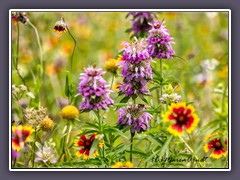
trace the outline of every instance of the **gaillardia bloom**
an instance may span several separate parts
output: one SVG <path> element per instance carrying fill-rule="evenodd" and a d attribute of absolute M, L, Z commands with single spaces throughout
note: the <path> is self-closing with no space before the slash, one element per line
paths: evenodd
<path fill-rule="evenodd" d="M 92 66 L 91 66 L 87 68 L 84 68 L 85 73 L 81 73 L 80 76 L 80 82 L 78 88 L 79 95 L 82 95 L 82 101 L 79 107 L 80 111 L 85 111 L 106 109 L 110 106 L 115 102 L 111 99 L 109 95 L 111 91 L 102 76 L 105 72 L 103 72 L 100 68 L 98 69 Z"/>
<path fill-rule="evenodd" d="M 200 120 L 196 113 L 195 115 L 195 110 L 193 106 L 191 105 L 186 105 L 186 103 L 185 102 L 181 102 L 179 103 L 173 103 L 168 107 L 169 109 L 170 110 L 166 112 L 163 118 L 163 122 L 168 122 L 173 123 L 168 127 L 168 131 L 174 135 L 175 136 L 179 136 L 179 137 L 183 136 L 185 128 L 186 132 L 190 134 L 196 127 L 198 124 Z"/>
<path fill-rule="evenodd" d="M 14 24 L 18 24 L 16 23 L 20 22 L 24 24 L 25 24 L 29 21 L 28 20 L 27 16 L 25 12 L 15 12 L 13 13 L 12 14 L 12 20 Z"/>
<path fill-rule="evenodd" d="M 57 21 L 55 24 L 54 28 L 54 32 L 56 32 L 56 33 L 61 35 L 62 34 L 67 31 L 67 28 L 65 23 L 62 18 L 61 21 Z"/>
<path fill-rule="evenodd" d="M 121 108 L 117 111 L 117 114 L 119 114 L 118 120 L 118 124 L 119 130 L 128 126 L 132 126 L 131 129 L 131 133 L 135 133 L 135 131 L 138 133 L 140 133 L 144 131 L 146 131 L 149 126 L 149 122 L 152 116 L 152 115 L 147 112 L 144 112 L 145 109 L 146 111 L 146 106 L 141 104 L 137 104 L 135 105 L 125 106 Z"/>
<path fill-rule="evenodd" d="M 213 133 L 215 134 L 210 134 L 205 137 L 204 142 L 207 142 L 204 147 L 204 150 L 207 154 L 207 152 L 211 151 L 210 157 L 213 158 L 218 159 L 222 157 L 223 156 L 227 157 L 227 147 L 228 143 L 226 139 L 225 141 L 225 145 L 223 145 L 221 140 L 218 136 L 218 133 Z M 217 138 L 214 138 L 215 137 Z"/>
<path fill-rule="evenodd" d="M 12 148 L 15 150 L 20 151 L 21 147 L 25 144 L 24 143 L 29 141 L 30 140 L 30 136 L 34 130 L 33 129 L 31 126 L 25 126 L 19 125 L 21 126 L 12 126 L 12 131 L 13 135 L 12 140 Z"/>
<path fill-rule="evenodd" d="M 117 162 L 113 165 L 110 167 L 115 168 L 132 168 L 133 167 L 133 163 L 132 163 L 128 161 L 128 162 L 125 163 L 121 162 Z"/>
<path fill-rule="evenodd" d="M 135 41 L 133 43 L 123 42 L 122 44 L 125 46 L 123 50 L 123 57 L 122 55 L 123 60 L 121 61 L 122 71 L 123 82 L 119 88 L 120 92 L 124 94 L 127 96 L 131 97 L 139 95 L 147 95 L 151 94 L 147 87 L 147 83 L 151 78 L 152 80 L 152 69 L 150 65 L 151 60 L 152 60 L 146 48 L 146 45 L 143 39 L 139 42 L 135 37 Z"/>
<path fill-rule="evenodd" d="M 148 45 L 148 49 L 149 53 L 152 58 L 164 59 L 169 58 L 167 59 L 172 59 L 174 54 L 175 54 L 174 50 L 172 48 L 171 44 L 175 43 L 172 41 L 173 39 L 170 35 L 169 31 L 165 27 L 163 24 L 164 24 L 164 20 L 161 22 L 156 20 L 151 24 L 152 28 L 149 32 L 149 35 L 147 39 Z"/>
<path fill-rule="evenodd" d="M 79 147 L 81 147 L 81 149 L 77 151 L 76 156 L 76 157 L 80 158 L 79 157 L 83 156 L 83 160 L 84 159 L 94 158 L 99 155 L 98 150 L 95 150 L 92 155 L 92 157 L 88 157 L 90 156 L 90 150 L 94 141 L 96 137 L 96 134 L 92 134 L 90 137 L 90 138 L 87 139 L 85 135 L 81 135 L 80 138 L 81 139 L 75 139 L 74 144 L 74 146 Z M 98 147 L 102 147 L 103 146 L 103 142 L 101 140 L 98 144 Z"/>
<path fill-rule="evenodd" d="M 79 113 L 78 109 L 74 106 L 72 105 L 68 105 L 66 106 L 62 109 L 61 114 L 62 118 L 66 119 L 68 120 L 73 119 L 78 117 Z"/>

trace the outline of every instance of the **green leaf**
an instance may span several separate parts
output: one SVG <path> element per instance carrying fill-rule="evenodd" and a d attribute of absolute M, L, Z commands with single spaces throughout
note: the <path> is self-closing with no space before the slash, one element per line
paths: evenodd
<path fill-rule="evenodd" d="M 147 105 L 148 103 L 148 101 L 141 95 L 139 95 L 140 99 L 146 103 Z"/>
<path fill-rule="evenodd" d="M 168 138 L 162 147 L 162 148 L 156 151 L 143 162 L 145 163 L 147 162 L 154 157 L 155 155 L 159 154 L 159 158 L 160 156 L 161 158 L 167 149 L 173 137 L 173 135 L 169 135 L 171 136 L 168 136 Z"/>
<path fill-rule="evenodd" d="M 175 55 L 173 55 L 173 57 L 184 61 L 186 64 L 187 60 L 179 56 Z"/>
<path fill-rule="evenodd" d="M 99 141 L 101 140 L 97 138 L 95 138 L 93 142 L 91 147 L 89 156 L 92 157 L 93 154 L 96 149 L 97 149 Z"/>
<path fill-rule="evenodd" d="M 160 88 L 160 86 L 155 86 L 151 88 L 150 87 L 150 92 L 154 91 L 156 89 Z"/>
<path fill-rule="evenodd" d="M 151 133 L 150 132 L 149 136 L 146 137 L 151 141 L 155 143 L 160 147 L 164 146 L 163 145 L 163 141 L 162 141 Z"/>
<path fill-rule="evenodd" d="M 121 99 L 119 103 L 127 103 L 130 98 L 130 97 L 127 96 L 125 97 L 122 99 Z"/>
<path fill-rule="evenodd" d="M 125 30 L 126 33 L 130 33 L 132 30 L 133 29 L 129 28 Z"/>
<path fill-rule="evenodd" d="M 112 127 L 106 127 L 108 128 L 104 128 L 104 131 L 105 133 L 108 132 L 116 133 L 128 140 L 130 139 L 125 135 L 124 134 L 123 132 L 116 128 Z"/>
<path fill-rule="evenodd" d="M 41 67 L 39 64 L 37 67 L 37 77 L 34 76 L 35 81 L 33 82 L 35 82 L 34 93 L 34 94 L 38 94 L 40 90 L 42 84 L 41 77 Z"/>
<path fill-rule="evenodd" d="M 40 143 L 36 141 L 35 144 L 40 151 L 42 150 L 42 145 Z"/>
<path fill-rule="evenodd" d="M 132 152 L 132 155 L 133 154 L 138 155 L 144 158 L 148 157 L 147 156 L 147 154 L 140 150 L 136 149 L 135 148 Z M 131 153 L 131 151 L 126 150 L 128 151 L 125 152 L 130 153 Z"/>
<path fill-rule="evenodd" d="M 162 77 L 159 71 L 158 71 L 153 67 L 151 67 L 154 74 L 161 78 L 162 78 Z"/>
<path fill-rule="evenodd" d="M 27 92 L 26 95 L 33 99 L 35 99 L 35 97 L 33 93 L 31 92 Z"/>
<path fill-rule="evenodd" d="M 111 155 L 114 156 L 119 155 L 121 153 L 128 148 L 130 148 L 128 147 L 132 144 L 126 144 L 128 145 L 123 145 L 115 149 L 114 150 L 113 154 L 111 153 L 109 153 L 110 157 Z"/>
<path fill-rule="evenodd" d="M 120 107 L 129 105 L 126 103 L 115 103 L 114 106 Z"/>
<path fill-rule="evenodd" d="M 69 78 L 69 73 L 67 70 L 66 74 L 66 78 L 65 87 L 65 94 L 68 98 L 70 96 L 70 92 L 69 87 L 70 82 L 68 81 L 70 81 Z"/>

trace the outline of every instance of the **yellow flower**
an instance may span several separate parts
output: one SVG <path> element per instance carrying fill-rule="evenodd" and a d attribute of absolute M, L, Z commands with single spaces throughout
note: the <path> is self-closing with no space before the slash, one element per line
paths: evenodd
<path fill-rule="evenodd" d="M 200 121 L 198 116 L 194 113 L 195 111 L 194 107 L 191 105 L 186 105 L 186 103 L 185 102 L 181 102 L 179 103 L 172 103 L 169 107 L 169 111 L 168 111 L 164 114 L 163 121 L 163 122 L 167 122 L 171 123 L 167 130 L 172 134 L 175 136 L 181 137 L 184 133 L 184 128 L 189 135 L 194 129 L 195 129 L 199 122 Z"/>
<path fill-rule="evenodd" d="M 43 131 L 51 131 L 54 127 L 54 122 L 48 117 L 44 118 L 40 123 L 40 125 Z"/>
<path fill-rule="evenodd" d="M 114 59 L 110 59 L 108 60 L 107 60 L 105 64 L 105 68 L 107 71 L 112 73 L 115 74 L 117 73 L 117 69 L 119 68 L 119 63 L 118 65 L 119 61 Z"/>
<path fill-rule="evenodd" d="M 112 164 L 112 168 L 122 168 L 123 167 L 123 163 L 122 162 L 119 162 L 115 163 L 113 166 Z"/>
<path fill-rule="evenodd" d="M 73 119 L 78 117 L 79 113 L 78 109 L 74 106 L 72 105 L 68 105 L 64 107 L 61 112 L 62 118 L 70 120 L 71 119 Z"/>
<path fill-rule="evenodd" d="M 217 74 L 219 78 L 224 78 L 228 77 L 228 65 L 225 65 Z"/>
<path fill-rule="evenodd" d="M 132 168 L 133 167 L 133 163 L 132 163 L 128 161 L 128 162 L 125 163 L 121 162 L 116 162 L 113 166 L 112 164 L 112 168 Z"/>
<path fill-rule="evenodd" d="M 126 161 L 125 167 L 128 168 L 132 168 L 133 167 L 133 163 L 132 163 L 128 161 L 127 163 Z"/>
<path fill-rule="evenodd" d="M 114 85 L 113 83 L 112 89 L 115 91 L 119 91 L 119 88 L 121 84 L 119 83 L 115 83 Z"/>

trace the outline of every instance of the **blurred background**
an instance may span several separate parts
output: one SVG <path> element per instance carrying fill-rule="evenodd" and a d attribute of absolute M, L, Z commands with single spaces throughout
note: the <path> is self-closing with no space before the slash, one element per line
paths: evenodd
<path fill-rule="evenodd" d="M 64 93 L 66 72 L 71 56 L 74 44 L 70 36 L 67 32 L 61 35 L 56 34 L 53 30 L 55 23 L 64 17 L 70 31 L 76 39 L 77 43 L 73 61 L 73 81 L 77 87 L 79 80 L 79 74 L 83 72 L 84 68 L 94 64 L 98 67 L 104 69 L 104 63 L 111 58 L 116 58 L 121 48 L 121 41 L 130 41 L 130 35 L 124 31 L 131 27 L 131 18 L 126 18 L 127 12 L 27 12 L 27 16 L 32 23 L 38 30 L 43 51 L 44 71 L 45 72 L 44 83 L 39 96 L 41 105 L 47 108 L 49 116 L 56 122 L 60 121 L 60 111 L 62 106 L 67 103 L 67 99 Z M 170 30 L 170 34 L 174 39 L 173 48 L 179 58 L 175 58 L 172 60 L 164 60 L 164 77 L 167 79 L 176 79 L 178 83 L 173 84 L 176 88 L 176 92 L 182 96 L 182 100 L 188 102 L 194 102 L 194 106 L 201 120 L 200 127 L 215 118 L 212 101 L 220 102 L 222 96 L 217 93 L 225 91 L 228 84 L 228 12 L 156 12 L 159 20 L 164 19 L 166 28 Z M 36 65 L 39 64 L 39 51 L 35 33 L 32 27 L 27 24 L 19 23 L 19 31 L 20 35 L 19 44 L 19 69 L 26 82 L 30 89 L 34 88 L 34 75 L 36 72 Z M 117 123 L 117 115 L 112 107 L 106 115 L 106 122 L 113 125 Z M 17 28 L 14 24 L 12 27 L 12 48 L 16 48 L 17 34 Z M 15 71 L 12 71 L 12 84 L 23 84 Z M 91 120 L 92 116 L 87 113 L 80 114 L 80 119 L 83 123 Z M 103 76 L 110 85 L 112 78 L 112 74 L 107 73 Z M 115 79 L 114 84 L 122 82 L 121 75 L 121 70 L 118 70 L 118 78 Z M 111 95 L 118 103 L 116 87 Z M 81 100 L 77 100 L 75 104 L 77 107 Z M 154 99 L 155 93 L 150 97 Z"/>

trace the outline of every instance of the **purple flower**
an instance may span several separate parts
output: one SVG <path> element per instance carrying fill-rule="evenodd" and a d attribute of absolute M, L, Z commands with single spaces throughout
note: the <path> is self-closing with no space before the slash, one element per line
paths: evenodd
<path fill-rule="evenodd" d="M 172 41 L 173 39 L 170 35 L 169 31 L 168 30 L 163 24 L 164 24 L 164 20 L 161 22 L 156 20 L 152 23 L 153 24 L 149 23 L 152 27 L 153 28 L 149 31 L 149 35 L 147 39 L 148 45 L 148 50 L 149 54 L 152 58 L 165 59 L 165 58 L 172 59 L 174 54 L 175 54 L 174 50 L 172 48 L 171 44 L 175 43 Z"/>
<path fill-rule="evenodd" d="M 36 152 L 37 157 L 35 158 L 35 162 L 40 162 L 49 163 L 53 164 L 57 162 L 57 159 L 54 154 L 55 151 L 49 147 L 45 146 L 43 146 L 42 149 Z"/>
<path fill-rule="evenodd" d="M 20 157 L 20 156 L 19 152 L 13 149 L 12 150 L 12 161 L 14 161 L 18 158 Z"/>
<path fill-rule="evenodd" d="M 78 87 L 78 91 L 81 96 L 82 94 L 82 101 L 79 107 L 80 110 L 83 111 L 95 110 L 106 109 L 114 103 L 114 102 L 109 96 L 109 95 L 111 91 L 102 76 L 105 72 L 102 71 L 102 69 L 96 69 L 96 68 L 91 66 L 91 67 L 86 68 L 84 69 L 85 73 L 80 74 L 80 83 Z"/>
<path fill-rule="evenodd" d="M 150 93 L 147 87 L 147 81 L 151 79 L 152 79 L 152 70 L 150 65 L 151 59 L 146 48 L 146 46 L 143 40 L 143 39 L 138 43 L 137 38 L 133 43 L 123 42 L 124 47 L 123 51 L 123 61 L 121 61 L 123 81 L 124 82 L 120 85 L 119 90 L 127 96 L 145 95 L 150 94 Z"/>
<path fill-rule="evenodd" d="M 134 34 L 134 36 L 139 36 L 143 37 L 145 33 L 146 35 L 151 28 L 152 27 L 148 24 L 151 22 L 153 22 L 154 17 L 156 17 L 156 15 L 152 12 L 129 12 L 127 15 L 127 17 L 131 15 L 132 17 L 131 22 L 132 20 L 132 27 L 130 29 Z"/>
<path fill-rule="evenodd" d="M 118 127 L 121 129 L 129 126 L 133 126 L 131 128 L 131 133 L 134 133 L 135 131 L 138 133 L 145 131 L 146 131 L 149 126 L 149 122 L 152 116 L 152 115 L 146 112 L 143 111 L 146 110 L 146 106 L 141 104 L 131 105 L 130 103 L 130 106 L 126 106 L 121 108 L 117 111 L 117 114 L 119 114 L 118 121 Z"/>

